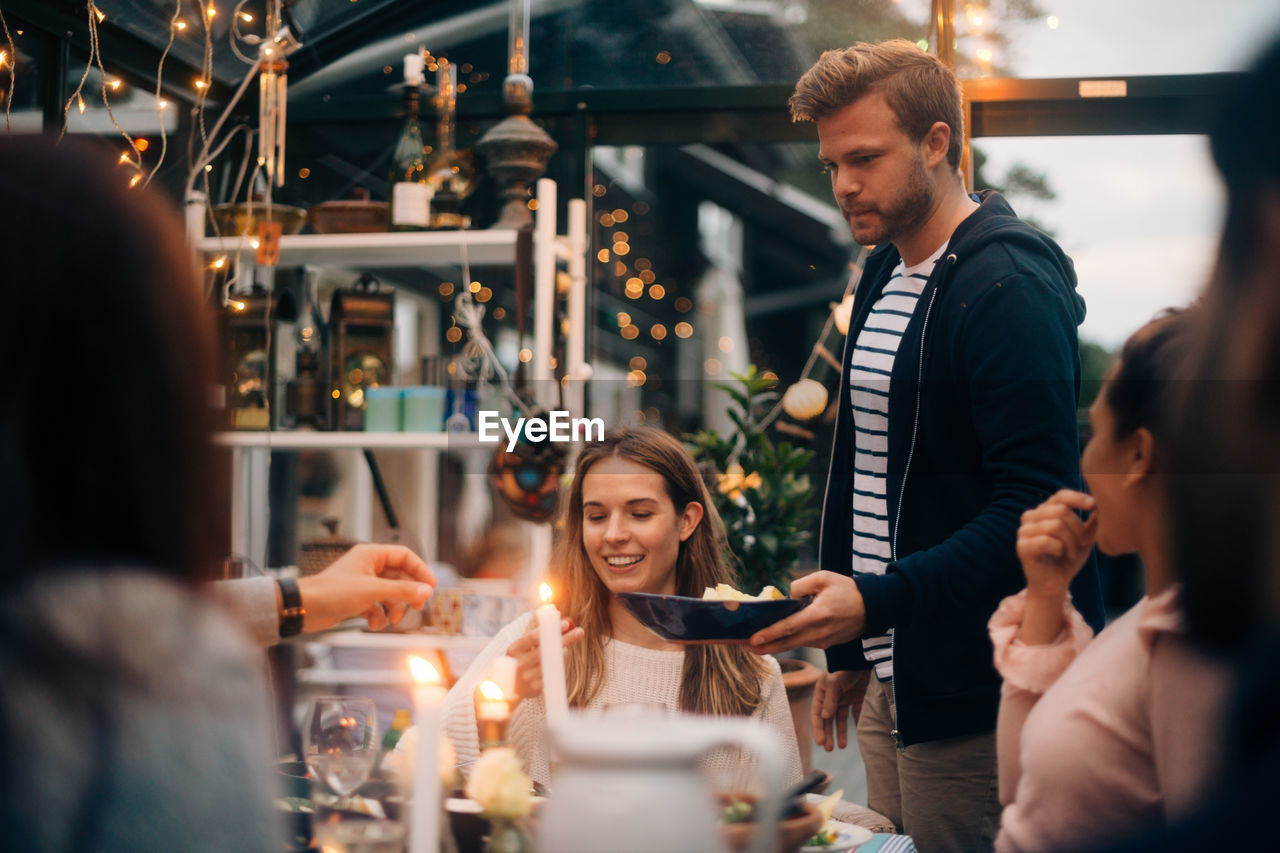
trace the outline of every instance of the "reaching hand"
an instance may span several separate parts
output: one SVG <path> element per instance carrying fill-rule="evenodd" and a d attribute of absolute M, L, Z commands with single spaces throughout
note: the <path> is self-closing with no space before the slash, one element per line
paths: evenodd
<path fill-rule="evenodd" d="M 304 610 L 303 631 L 312 632 L 330 627 L 345 619 L 362 616 L 367 618 L 371 629 L 378 630 L 401 620 L 409 607 L 421 608 L 431 596 L 436 580 L 426 563 L 406 547 L 397 545 L 358 544 L 318 574 L 297 579 Z"/>
<path fill-rule="evenodd" d="M 814 595 L 814 600 L 802 610 L 759 631 L 750 638 L 749 650 L 763 654 L 771 654 L 804 646 L 824 648 L 850 641 L 862 634 L 865 624 L 865 609 L 862 597 L 852 578 L 829 571 L 818 571 L 800 578 L 791 584 L 791 597 L 796 598 L 808 594 Z"/>
<path fill-rule="evenodd" d="M 1060 490 L 1040 505 L 1023 513 L 1017 535 L 1016 549 L 1027 580 L 1028 597 L 1045 598 L 1065 596 L 1072 580 L 1084 565 L 1097 538 L 1098 524 L 1094 497 L 1072 490 Z M 1087 520 L 1081 520 L 1078 511 L 1089 512 Z"/>
<path fill-rule="evenodd" d="M 824 673 L 816 683 L 811 710 L 812 726 L 815 743 L 829 752 L 833 750 L 833 724 L 838 746 L 842 749 L 847 746 L 848 721 L 851 715 L 855 723 L 859 720 L 866 689 L 869 682 L 870 669 Z"/>
<path fill-rule="evenodd" d="M 543 687 L 541 664 L 540 640 L 535 622 L 531 631 L 513 642 L 508 648 L 506 654 L 517 661 L 515 684 L 516 694 L 512 707 L 521 700 L 541 695 Z M 566 618 L 561 620 L 562 642 L 566 649 L 583 638 L 585 633 L 582 628 L 574 626 L 571 619 Z"/>

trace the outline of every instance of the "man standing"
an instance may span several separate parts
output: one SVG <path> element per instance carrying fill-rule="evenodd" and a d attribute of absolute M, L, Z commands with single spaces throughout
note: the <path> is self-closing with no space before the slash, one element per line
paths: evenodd
<path fill-rule="evenodd" d="M 792 583 L 792 595 L 814 594 L 811 606 L 753 636 L 752 648 L 764 654 L 807 645 L 827 649 L 828 669 L 814 699 L 815 739 L 828 749 L 846 744 L 848 714 L 853 711 L 868 779 L 869 805 L 892 819 L 925 852 L 990 849 L 998 819 L 995 730 L 1000 688 L 985 625 L 1001 599 L 1023 586 L 1014 543 L 1020 515 L 1062 487 L 1080 488 L 1076 409 L 1080 374 L 1076 328 L 1085 315 L 1071 261 L 1051 239 L 1022 222 L 998 193 L 966 194 L 959 171 L 964 131 L 959 83 L 948 68 L 907 40 L 827 51 L 799 81 L 790 102 L 793 119 L 816 121 L 820 157 L 831 176 L 832 190 L 857 243 L 873 246 L 859 286 L 843 358 L 836 428 L 819 541 L 820 571 Z M 1097 630 L 1103 609 L 1093 560 L 1072 585 L 1075 606 Z"/>

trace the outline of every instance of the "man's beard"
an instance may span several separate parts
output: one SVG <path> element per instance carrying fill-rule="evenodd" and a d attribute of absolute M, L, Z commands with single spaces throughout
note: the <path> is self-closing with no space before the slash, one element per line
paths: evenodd
<path fill-rule="evenodd" d="M 917 158 L 899 197 L 891 201 L 888 207 L 876 208 L 873 222 L 858 230 L 854 230 L 853 219 L 849 218 L 850 228 L 856 242 L 862 245 L 877 245 L 911 234 L 920 227 L 927 218 L 933 206 L 936 190 L 922 158 Z"/>

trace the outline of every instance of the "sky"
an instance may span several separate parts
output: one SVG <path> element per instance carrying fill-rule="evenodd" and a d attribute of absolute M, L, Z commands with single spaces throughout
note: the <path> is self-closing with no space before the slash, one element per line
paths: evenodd
<path fill-rule="evenodd" d="M 1143 136 L 1139 137 L 1009 138 L 979 140 L 995 176 L 1016 161 L 1045 172 L 1058 197 L 1049 203 L 1014 198 L 1015 208 L 1049 227 L 1074 261 L 1088 309 L 1080 336 L 1113 348 L 1161 308 L 1188 304 L 1198 293 L 1212 264 L 1224 195 L 1208 155 L 1207 140 L 1200 136 Z M 1009 27 L 1010 48 L 1003 60 L 1018 77 L 1061 77 L 1198 73 L 1241 69 L 1280 27 L 1280 5 L 1272 0 L 1219 0 L 1215 3 L 1182 0 L 1038 0 L 1048 15 L 1057 16 L 1055 29 L 1044 19 Z M 958 15 L 966 4 L 957 0 Z"/>

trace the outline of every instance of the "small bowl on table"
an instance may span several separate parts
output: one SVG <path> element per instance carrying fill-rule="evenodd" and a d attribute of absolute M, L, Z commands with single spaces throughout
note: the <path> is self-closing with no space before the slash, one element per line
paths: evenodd
<path fill-rule="evenodd" d="M 817 806 L 806 801 L 800 801 L 803 813 L 779 821 L 777 830 L 778 838 L 773 850 L 777 853 L 796 853 L 823 825 L 822 815 Z M 738 821 L 719 824 L 720 833 L 731 853 L 745 853 L 757 831 L 757 821 Z M 750 794 L 719 794 L 719 800 L 723 808 L 735 801 L 754 803 L 758 797 Z"/>

